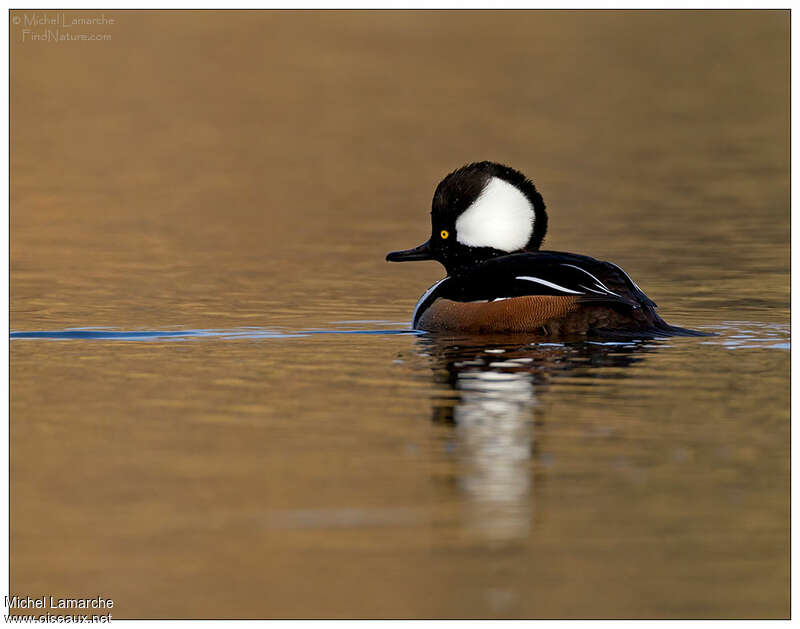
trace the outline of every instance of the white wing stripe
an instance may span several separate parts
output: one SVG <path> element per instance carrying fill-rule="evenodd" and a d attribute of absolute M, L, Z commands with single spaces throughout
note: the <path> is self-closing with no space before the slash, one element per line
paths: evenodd
<path fill-rule="evenodd" d="M 571 267 L 577 269 L 581 271 L 592 278 L 599 286 L 609 292 L 612 292 L 597 278 L 595 276 L 584 269 L 572 264 L 563 263 L 563 266 Z"/>
<path fill-rule="evenodd" d="M 559 291 L 574 294 L 585 294 L 579 291 L 575 291 L 558 285 L 539 278 L 528 276 L 517 276 L 516 279 L 521 280 L 526 280 L 538 283 Z"/>
<path fill-rule="evenodd" d="M 562 263 L 562 265 L 574 268 L 581 271 L 587 275 L 594 279 L 598 287 L 602 289 L 609 294 L 614 295 L 619 297 L 619 295 L 609 289 L 597 278 L 595 276 L 584 269 L 572 264 Z"/>
<path fill-rule="evenodd" d="M 610 264 L 623 274 L 632 284 L 636 289 L 642 292 L 641 289 L 623 269 L 615 264 L 609 262 L 609 264 Z"/>

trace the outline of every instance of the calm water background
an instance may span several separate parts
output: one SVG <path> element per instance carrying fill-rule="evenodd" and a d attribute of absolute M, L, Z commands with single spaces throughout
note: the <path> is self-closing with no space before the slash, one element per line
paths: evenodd
<path fill-rule="evenodd" d="M 80 31 L 112 33 L 111 41 L 48 43 L 22 40 L 22 26 L 11 26 L 11 330 L 18 332 L 57 331 L 51 338 L 15 338 L 11 343 L 11 587 L 16 593 L 113 597 L 116 617 L 787 617 L 789 605 L 789 12 L 140 12 L 107 12 L 117 23 Z M 549 206 L 551 228 L 545 246 L 613 260 L 633 275 L 671 323 L 717 332 L 719 336 L 612 345 L 540 343 L 526 339 L 458 339 L 406 333 L 417 296 L 444 273 L 435 263 L 389 265 L 383 255 L 426 239 L 432 189 L 448 170 L 480 158 L 510 163 L 533 178 Z M 64 334 L 69 327 L 106 332 Z M 67 11 L 67 19 L 100 14 Z"/>

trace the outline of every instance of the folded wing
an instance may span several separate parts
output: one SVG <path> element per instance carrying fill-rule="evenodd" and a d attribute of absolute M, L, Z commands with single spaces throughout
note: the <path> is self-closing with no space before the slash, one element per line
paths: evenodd
<path fill-rule="evenodd" d="M 546 251 L 513 254 L 492 259 L 466 269 L 464 273 L 452 276 L 448 282 L 441 286 L 440 296 L 459 301 L 492 301 L 500 299 L 534 295 L 571 296 L 576 297 L 582 302 L 618 304 L 635 308 L 656 306 L 621 268 L 614 264 L 576 254 Z"/>

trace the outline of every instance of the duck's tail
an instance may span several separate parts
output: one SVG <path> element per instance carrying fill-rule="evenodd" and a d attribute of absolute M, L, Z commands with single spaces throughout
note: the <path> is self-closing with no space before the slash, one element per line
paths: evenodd
<path fill-rule="evenodd" d="M 611 329 L 607 330 L 599 329 L 594 331 L 604 338 L 619 340 L 646 339 L 654 339 L 680 336 L 687 337 L 702 337 L 717 336 L 717 333 L 704 332 L 681 327 L 668 324 L 656 314 L 654 310 L 651 310 L 648 322 L 640 321 L 640 327 L 637 329 L 623 330 L 619 329 Z"/>
<path fill-rule="evenodd" d="M 712 332 L 706 332 L 684 328 L 667 324 L 665 324 L 665 332 L 670 336 L 704 337 L 717 336 L 717 334 Z"/>

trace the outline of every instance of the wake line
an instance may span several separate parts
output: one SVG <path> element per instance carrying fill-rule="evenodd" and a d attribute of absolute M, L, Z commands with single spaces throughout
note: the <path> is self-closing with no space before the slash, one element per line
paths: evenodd
<path fill-rule="evenodd" d="M 243 328 L 227 330 L 207 329 L 177 330 L 153 330 L 125 331 L 109 329 L 80 329 L 29 331 L 10 331 L 10 339 L 89 340 L 113 340 L 136 341 L 220 339 L 267 339 L 300 338 L 315 335 L 331 335 L 335 334 L 356 335 L 420 335 L 420 331 L 408 329 L 364 330 L 333 330 L 317 329 L 286 332 L 261 328 Z"/>

